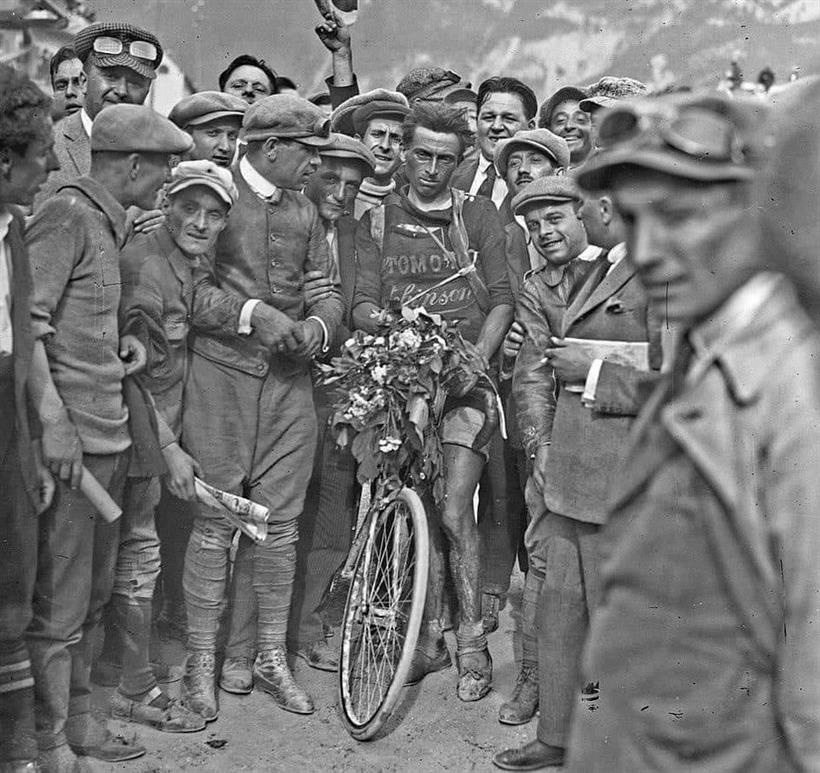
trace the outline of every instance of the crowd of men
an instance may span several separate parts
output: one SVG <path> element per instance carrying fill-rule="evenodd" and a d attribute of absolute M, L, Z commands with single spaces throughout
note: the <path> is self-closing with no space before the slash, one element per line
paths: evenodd
<path fill-rule="evenodd" d="M 816 318 L 820 134 L 817 83 L 794 85 L 790 131 L 781 131 L 765 98 L 683 89 L 655 96 L 639 80 L 607 76 L 588 86 L 564 86 L 542 101 L 523 81 L 499 75 L 473 87 L 443 67 L 414 68 L 397 86 L 360 93 L 352 66 L 350 28 L 330 14 L 316 29 L 334 64 L 326 92 L 305 100 L 261 59 L 243 53 L 219 76 L 218 87 L 182 98 L 166 118 L 143 105 L 164 54 L 156 35 L 125 23 L 93 23 L 52 60 L 53 101 L 9 65 L 0 66 L 0 688 L 0 771 L 80 771 L 87 757 L 118 763 L 145 754 L 139 742 L 114 734 L 92 715 L 92 682 L 112 687 L 110 716 L 170 733 L 199 732 L 219 717 L 219 693 L 267 692 L 283 710 L 310 715 L 314 702 L 294 676 L 290 654 L 325 672 L 339 670 L 339 616 L 327 594 L 350 546 L 358 496 L 355 461 L 329 431 L 334 392 L 318 382 L 313 362 L 332 359 L 353 330 L 376 332 L 375 312 L 396 303 L 424 306 L 454 322 L 479 351 L 504 400 L 509 434 L 480 445 L 484 405 L 469 392 L 449 395 L 440 428 L 447 496 L 439 512 L 431 512 L 431 570 L 423 624 L 407 684 L 456 664 L 458 698 L 480 701 L 494 685 L 488 634 L 496 630 L 516 560 L 525 572 L 520 672 L 497 719 L 512 726 L 538 718 L 534 741 L 494 755 L 498 768 L 524 771 L 564 765 L 575 771 L 820 771 L 820 528 L 820 380 Z M 271 513 L 264 541 L 239 534 L 219 509 L 197 500 L 196 479 L 264 505 Z M 184 668 L 150 659 L 153 628 L 185 642 Z M 123 508 L 120 519 L 104 518 L 89 491 L 94 483 Z M 166 687 L 181 680 L 178 699 Z"/>

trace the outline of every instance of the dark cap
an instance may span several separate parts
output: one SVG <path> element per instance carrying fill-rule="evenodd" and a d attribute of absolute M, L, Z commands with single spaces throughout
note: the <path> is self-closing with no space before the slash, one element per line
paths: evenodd
<path fill-rule="evenodd" d="M 241 121 L 249 105 L 244 100 L 228 93 L 213 91 L 202 91 L 185 97 L 174 106 L 169 114 L 169 119 L 179 127 L 183 129 L 189 126 L 198 126 L 225 117 L 236 117 Z"/>
<path fill-rule="evenodd" d="M 163 49 L 156 36 L 147 31 L 126 23 L 116 22 L 102 22 L 93 24 L 79 31 L 75 36 L 73 46 L 78 58 L 85 63 L 91 55 L 95 64 L 100 67 L 124 66 L 149 79 L 156 79 L 156 70 L 163 59 Z M 95 41 L 99 39 L 111 38 L 120 41 L 122 45 L 119 53 L 113 50 L 116 46 L 107 45 L 101 40 L 96 46 L 107 50 L 102 51 L 95 49 Z M 139 45 L 131 47 L 131 43 L 148 43 L 147 54 L 153 50 L 154 55 L 150 58 L 136 55 L 131 51 L 139 52 Z"/>
<path fill-rule="evenodd" d="M 520 214 L 525 210 L 537 204 L 562 204 L 572 202 L 583 203 L 583 195 L 574 180 L 570 177 L 562 175 L 553 175 L 539 178 L 528 184 L 514 197 L 511 203 L 512 210 L 516 214 Z"/>
<path fill-rule="evenodd" d="M 243 120 L 242 137 L 247 142 L 266 139 L 272 137 L 297 140 L 302 143 L 322 148 L 329 144 L 329 120 L 321 109 L 304 98 L 291 94 L 278 94 L 263 98 L 248 107 Z"/>
<path fill-rule="evenodd" d="M 378 115 L 394 117 L 402 121 L 409 111 L 407 99 L 400 93 L 379 88 L 371 91 L 356 95 L 343 102 L 333 111 L 330 118 L 332 131 L 337 132 L 351 136 L 357 133 L 363 135 L 368 121 Z"/>
<path fill-rule="evenodd" d="M 512 137 L 501 141 L 496 144 L 494 155 L 495 165 L 502 178 L 506 175 L 508 158 L 513 151 L 522 146 L 533 148 L 553 159 L 559 168 L 568 168 L 570 161 L 570 151 L 565 140 L 546 129 L 536 129 L 519 131 Z"/>
<path fill-rule="evenodd" d="M 626 77 L 604 76 L 597 82 L 587 87 L 589 96 L 580 102 L 581 110 L 591 113 L 602 107 L 610 107 L 618 101 L 645 95 L 648 91 L 647 86 L 638 80 Z"/>
<path fill-rule="evenodd" d="M 320 153 L 323 158 L 328 157 L 359 161 L 365 167 L 365 176 L 373 176 L 376 164 L 375 156 L 362 142 L 346 135 L 338 133 L 330 133 L 330 144 L 320 149 Z"/>
<path fill-rule="evenodd" d="M 650 169 L 686 179 L 709 182 L 751 180 L 762 163 L 766 153 L 763 128 L 769 109 L 763 101 L 735 99 L 717 92 L 706 92 L 699 95 L 684 94 L 660 98 L 634 100 L 607 110 L 598 126 L 599 153 L 579 170 L 577 177 L 580 185 L 593 191 L 611 187 L 613 175 L 628 167 Z"/>
<path fill-rule="evenodd" d="M 541 128 L 549 128 L 553 111 L 562 102 L 568 100 L 576 100 L 580 102 L 588 96 L 587 91 L 581 87 L 573 86 L 565 86 L 560 88 L 546 100 L 540 109 L 538 123 Z"/>
<path fill-rule="evenodd" d="M 137 152 L 168 153 L 181 154 L 190 150 L 194 146 L 191 137 L 167 119 L 147 106 L 127 104 L 116 104 L 103 109 L 93 121 L 90 142 L 92 151 Z"/>
<path fill-rule="evenodd" d="M 396 87 L 396 91 L 404 95 L 410 103 L 417 101 L 442 101 L 448 94 L 456 88 L 470 88 L 471 84 L 463 82 L 458 74 L 440 67 L 417 67 L 406 74 Z"/>

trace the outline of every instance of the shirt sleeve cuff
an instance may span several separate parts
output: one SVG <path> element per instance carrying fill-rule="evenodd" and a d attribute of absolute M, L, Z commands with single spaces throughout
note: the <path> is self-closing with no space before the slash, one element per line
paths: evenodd
<path fill-rule="evenodd" d="M 588 407 L 592 407 L 595 403 L 598 383 L 603 362 L 601 359 L 594 359 L 588 373 L 585 384 L 584 390 L 582 396 L 582 404 Z"/>
<path fill-rule="evenodd" d="M 327 353 L 329 349 L 329 332 L 327 327 L 324 321 L 319 317 L 314 315 L 310 315 L 306 320 L 314 320 L 318 322 L 322 330 L 323 340 L 321 349 L 322 353 Z"/>
<path fill-rule="evenodd" d="M 240 312 L 237 331 L 239 335 L 249 335 L 253 332 L 253 328 L 251 322 L 253 312 L 255 308 L 261 301 L 261 299 L 250 299 L 244 303 Z"/>

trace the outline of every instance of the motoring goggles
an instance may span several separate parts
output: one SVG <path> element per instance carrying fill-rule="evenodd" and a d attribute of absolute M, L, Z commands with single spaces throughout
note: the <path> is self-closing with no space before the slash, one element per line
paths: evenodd
<path fill-rule="evenodd" d="M 119 55 L 125 52 L 136 58 L 142 59 L 152 63 L 156 61 L 159 56 L 159 52 L 157 48 L 153 43 L 142 40 L 135 40 L 127 43 L 118 38 L 109 36 L 99 36 L 94 39 L 93 44 L 93 50 L 97 53 L 106 56 L 114 56 Z"/>
<path fill-rule="evenodd" d="M 599 123 L 596 142 L 601 150 L 618 150 L 629 148 L 636 150 L 660 149 L 663 145 L 700 162 L 737 165 L 742 166 L 748 162 L 745 146 L 734 123 L 727 117 L 703 105 L 665 105 L 654 102 L 619 106 L 607 111 Z"/>

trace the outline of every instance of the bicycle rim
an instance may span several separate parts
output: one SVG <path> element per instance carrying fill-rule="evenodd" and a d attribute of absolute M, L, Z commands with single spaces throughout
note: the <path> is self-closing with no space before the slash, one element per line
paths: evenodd
<path fill-rule="evenodd" d="M 358 740 L 367 740 L 373 737 L 389 718 L 400 696 L 411 662 L 421 623 L 426 593 L 429 555 L 426 515 L 420 499 L 412 490 L 404 488 L 388 506 L 374 515 L 369 525 L 368 538 L 357 563 L 347 601 L 342 628 L 342 649 L 340 663 L 340 704 L 344 723 L 351 736 Z"/>

